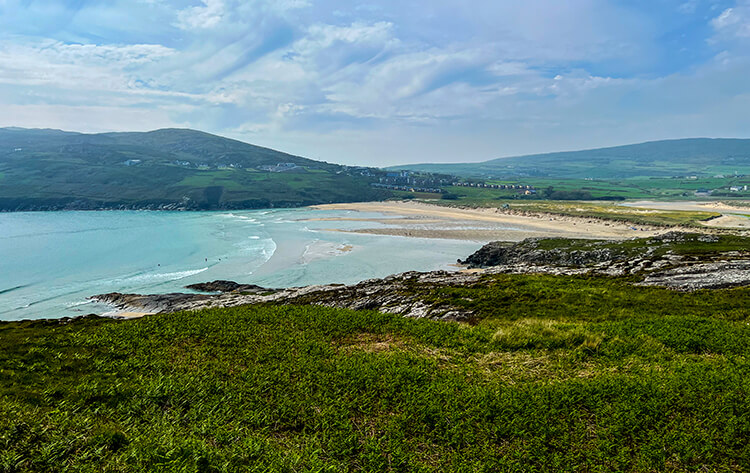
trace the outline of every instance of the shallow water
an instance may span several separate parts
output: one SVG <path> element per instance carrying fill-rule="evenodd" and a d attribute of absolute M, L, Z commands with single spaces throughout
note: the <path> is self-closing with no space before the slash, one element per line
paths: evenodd
<path fill-rule="evenodd" d="M 0 213 L 0 320 L 10 320 L 72 316 L 90 313 L 106 313 L 110 308 L 86 301 L 88 296 L 111 292 L 162 293 L 184 291 L 184 285 L 218 279 L 226 279 L 269 287 L 284 287 L 332 283 L 350 283 L 410 270 L 450 269 L 457 258 L 463 258 L 480 247 L 481 243 L 450 240 L 433 240 L 333 232 L 325 229 L 351 229 L 378 226 L 372 222 L 348 221 L 310 221 L 306 219 L 349 217 L 386 217 L 379 214 L 302 209 L 219 212 L 160 212 L 132 211 Z"/>

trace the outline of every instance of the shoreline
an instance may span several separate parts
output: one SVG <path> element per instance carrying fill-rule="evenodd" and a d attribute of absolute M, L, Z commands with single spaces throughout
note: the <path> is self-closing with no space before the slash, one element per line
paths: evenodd
<path fill-rule="evenodd" d="M 320 210 L 343 210 L 389 214 L 398 216 L 392 219 L 363 218 L 355 220 L 383 225 L 377 227 L 352 230 L 328 229 L 330 231 L 391 236 L 467 240 L 488 242 L 493 240 L 508 241 L 519 241 L 526 238 L 543 237 L 622 239 L 655 235 L 667 230 L 651 226 L 560 215 L 528 216 L 504 213 L 500 209 L 482 208 L 475 209 L 446 207 L 419 202 L 400 202 L 374 202 L 343 204 L 328 204 L 312 206 L 309 208 Z"/>

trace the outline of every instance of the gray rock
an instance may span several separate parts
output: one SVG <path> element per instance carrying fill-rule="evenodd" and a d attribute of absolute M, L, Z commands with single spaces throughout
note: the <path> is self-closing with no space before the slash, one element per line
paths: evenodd
<path fill-rule="evenodd" d="M 679 290 L 690 291 L 702 289 L 718 289 L 750 285 L 750 260 L 736 260 L 734 261 L 721 261 L 697 264 L 669 269 L 648 274 L 639 285 L 668 287 Z"/>
<path fill-rule="evenodd" d="M 715 243 L 720 240 L 716 236 L 670 232 L 626 245 L 614 245 L 608 241 L 557 240 L 539 245 L 542 240 L 530 239 L 517 244 L 489 243 L 464 261 L 470 266 L 486 268 L 479 272 L 408 272 L 379 279 L 371 279 L 352 285 L 331 284 L 282 289 L 270 289 L 227 281 L 219 281 L 187 286 L 191 289 L 220 294 L 168 294 L 146 295 L 111 293 L 91 298 L 126 311 L 159 313 L 260 303 L 283 304 L 309 304 L 358 310 L 373 310 L 401 315 L 405 317 L 444 320 L 468 320 L 474 315 L 468 309 L 446 302 L 440 303 L 428 302 L 425 296 L 436 288 L 465 286 L 480 283 L 487 274 L 544 274 L 564 276 L 586 274 L 640 278 L 639 285 L 664 287 L 680 290 L 714 289 L 750 285 L 750 255 L 743 251 L 703 254 L 699 257 L 675 255 L 668 245 L 687 242 Z"/>

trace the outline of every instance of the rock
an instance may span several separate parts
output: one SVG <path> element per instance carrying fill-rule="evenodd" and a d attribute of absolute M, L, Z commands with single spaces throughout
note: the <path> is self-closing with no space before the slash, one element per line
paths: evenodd
<path fill-rule="evenodd" d="M 188 289 L 200 292 L 235 292 L 258 293 L 276 292 L 276 289 L 267 289 L 260 286 L 249 284 L 240 284 L 233 281 L 220 280 L 216 280 L 211 282 L 194 284 L 185 286 Z"/>
<path fill-rule="evenodd" d="M 650 286 L 662 286 L 680 290 L 689 291 L 704 289 L 718 289 L 750 285 L 750 260 L 736 260 L 734 261 L 722 261 L 697 264 L 674 268 L 649 274 L 639 285 Z"/>
<path fill-rule="evenodd" d="M 169 312 L 260 303 L 283 304 L 309 304 L 358 310 L 373 310 L 401 315 L 405 317 L 441 320 L 470 320 L 474 315 L 470 310 L 450 302 L 435 303 L 428 296 L 441 287 L 459 287 L 482 283 L 483 279 L 492 274 L 524 274 L 629 276 L 641 285 L 666 287 L 678 290 L 711 289 L 750 285 L 750 255 L 745 251 L 706 252 L 706 246 L 696 253 L 676 254 L 670 246 L 676 243 L 711 244 L 720 241 L 716 236 L 671 232 L 656 237 L 630 240 L 624 244 L 607 241 L 552 239 L 529 239 L 513 245 L 497 242 L 486 245 L 463 262 L 473 267 L 486 268 L 481 272 L 408 272 L 379 279 L 371 279 L 352 285 L 331 284 L 272 290 L 256 286 L 221 280 L 187 286 L 191 289 L 214 294 L 166 294 L 146 295 L 113 293 L 94 296 L 94 300 L 110 304 L 121 310 L 140 312 Z"/>
<path fill-rule="evenodd" d="M 587 250 L 570 249 L 565 247 L 561 248 L 546 249 L 540 248 L 540 242 L 546 239 L 531 238 L 510 246 L 503 242 L 495 242 L 489 243 L 460 263 L 473 268 L 483 268 L 502 265 L 527 263 L 525 264 L 533 264 L 580 267 L 603 262 L 607 263 L 619 260 L 621 255 L 614 252 L 608 248 L 594 248 Z"/>
<path fill-rule="evenodd" d="M 158 313 L 161 312 L 172 312 L 178 310 L 183 310 L 209 300 L 211 296 L 207 295 L 177 293 L 146 295 L 113 293 L 109 293 L 90 297 L 92 301 L 108 304 L 118 309 L 126 311 Z"/>
<path fill-rule="evenodd" d="M 429 305 L 421 299 L 422 293 L 413 289 L 420 286 L 428 288 L 476 283 L 481 278 L 481 274 L 469 274 L 441 271 L 425 273 L 410 272 L 381 279 L 373 279 L 349 286 L 337 284 L 284 289 L 271 292 L 265 289 L 251 293 L 235 290 L 218 294 L 161 294 L 147 295 L 112 293 L 93 296 L 92 300 L 109 304 L 122 311 L 164 313 L 213 307 L 227 307 L 257 303 L 296 304 L 309 304 L 358 310 L 374 310 L 402 315 L 406 317 L 462 320 L 470 318 L 472 314 L 459 307 Z M 218 286 L 208 282 L 203 288 L 234 288 L 230 281 L 222 281 Z"/>

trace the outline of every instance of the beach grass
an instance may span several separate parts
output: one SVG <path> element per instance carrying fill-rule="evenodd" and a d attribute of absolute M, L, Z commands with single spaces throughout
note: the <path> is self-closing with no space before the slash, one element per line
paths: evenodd
<path fill-rule="evenodd" d="M 740 471 L 750 469 L 750 364 L 747 357 L 750 346 L 750 288 L 682 293 L 657 288 L 637 287 L 609 277 L 491 276 L 472 286 L 448 288 L 414 287 L 428 301 L 446 300 L 475 309 L 478 316 L 468 324 L 406 319 L 395 315 L 311 306 L 253 306 L 156 315 L 125 321 L 91 318 L 65 323 L 55 321 L 0 323 L 0 471 L 580 471 Z"/>
<path fill-rule="evenodd" d="M 444 200 L 435 200 L 428 203 L 445 206 L 454 207 L 487 208 L 502 208 L 510 211 L 543 214 L 549 214 L 581 218 L 598 219 L 637 225 L 703 227 L 702 223 L 721 216 L 721 213 L 708 211 L 658 210 L 630 207 L 615 204 L 572 201 L 518 200 L 495 200 L 479 199 L 477 200 L 460 200 L 456 201 Z"/>

